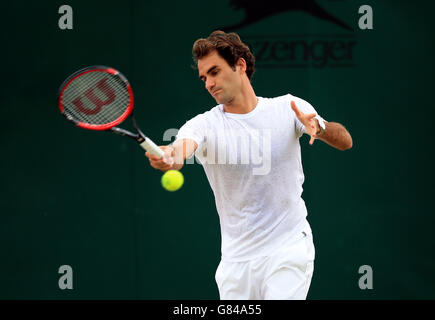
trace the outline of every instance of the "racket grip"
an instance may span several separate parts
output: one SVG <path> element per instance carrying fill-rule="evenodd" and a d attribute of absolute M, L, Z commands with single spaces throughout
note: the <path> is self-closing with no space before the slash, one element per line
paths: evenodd
<path fill-rule="evenodd" d="M 145 137 L 145 139 L 141 144 L 140 142 L 140 146 L 150 153 L 158 157 L 162 158 L 164 154 L 164 152 L 152 141 L 149 138 Z"/>

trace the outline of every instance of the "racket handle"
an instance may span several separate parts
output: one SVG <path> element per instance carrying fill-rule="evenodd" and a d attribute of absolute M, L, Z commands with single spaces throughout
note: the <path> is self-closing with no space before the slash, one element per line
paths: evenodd
<path fill-rule="evenodd" d="M 149 138 L 145 137 L 145 140 L 141 143 L 140 144 L 141 147 L 150 153 L 158 157 L 162 158 L 164 154 L 164 152 L 152 141 Z"/>

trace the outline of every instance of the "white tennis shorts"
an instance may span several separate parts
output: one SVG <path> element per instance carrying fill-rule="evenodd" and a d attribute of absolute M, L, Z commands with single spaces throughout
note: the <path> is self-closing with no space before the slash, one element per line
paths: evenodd
<path fill-rule="evenodd" d="M 257 258 L 253 260 L 240 262 L 233 262 L 221 261 L 216 271 L 215 277 L 218 287 L 221 300 L 302 300 L 306 299 L 314 270 L 314 264 L 315 252 L 311 230 L 301 232 L 291 239 L 283 243 L 282 247 L 271 255 Z"/>

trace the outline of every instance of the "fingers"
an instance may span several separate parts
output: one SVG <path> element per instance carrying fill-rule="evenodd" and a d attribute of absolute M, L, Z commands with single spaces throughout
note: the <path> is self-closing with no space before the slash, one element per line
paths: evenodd
<path fill-rule="evenodd" d="M 317 132 L 315 126 L 313 119 L 316 115 L 316 113 L 305 114 L 298 109 L 294 101 L 291 101 L 291 107 L 292 109 L 295 113 L 298 119 L 304 124 L 306 128 L 306 132 L 311 136 L 309 143 L 312 146 L 315 140 L 315 132 Z"/>
<path fill-rule="evenodd" d="M 303 113 L 301 112 L 300 111 L 297 107 L 294 101 L 291 101 L 291 107 L 292 109 L 295 113 L 298 118 L 299 118 L 303 116 Z"/>
<path fill-rule="evenodd" d="M 164 146 L 159 146 L 159 147 L 164 153 L 163 157 L 166 158 L 172 157 L 174 155 L 174 151 L 172 147 Z M 156 160 L 161 159 L 160 157 L 150 153 L 150 152 L 147 151 L 145 154 L 146 157 L 152 160 Z"/>
<path fill-rule="evenodd" d="M 162 171 L 166 171 L 172 168 L 172 166 L 174 163 L 173 153 L 173 149 L 169 147 L 165 146 L 159 146 L 162 151 L 163 149 L 164 153 L 165 154 L 161 158 L 152 154 L 147 151 L 145 155 L 149 160 L 150 165 L 154 168 Z"/>
<path fill-rule="evenodd" d="M 164 155 L 162 159 L 163 163 L 167 164 L 171 166 L 174 164 L 174 160 L 172 156 L 170 156 Z"/>
<path fill-rule="evenodd" d="M 161 159 L 161 158 L 152 154 L 147 151 L 145 154 L 145 156 L 151 160 L 157 160 Z"/>
<path fill-rule="evenodd" d="M 172 168 L 172 165 L 174 163 L 169 161 L 165 158 L 158 158 L 154 160 L 150 158 L 149 157 L 149 162 L 152 168 L 164 171 L 166 171 Z"/>
<path fill-rule="evenodd" d="M 309 142 L 310 145 L 314 145 L 313 144 L 315 140 L 315 136 L 313 135 L 311 135 L 311 138 Z"/>
<path fill-rule="evenodd" d="M 291 107 L 292 109 L 295 113 L 299 120 L 303 123 L 310 120 L 316 116 L 316 113 L 305 114 L 298 109 L 294 101 L 291 101 Z"/>
<path fill-rule="evenodd" d="M 165 151 L 164 152 L 163 159 L 162 157 L 163 162 L 172 166 L 174 163 L 174 149 L 171 147 L 167 147 L 161 150 Z"/>

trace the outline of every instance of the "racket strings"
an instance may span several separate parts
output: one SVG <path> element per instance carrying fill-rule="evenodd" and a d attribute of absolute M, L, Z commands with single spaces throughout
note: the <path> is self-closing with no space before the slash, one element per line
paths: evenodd
<path fill-rule="evenodd" d="M 127 89 L 126 83 L 117 76 L 106 72 L 98 71 L 91 71 L 74 78 L 65 89 L 62 98 L 62 102 L 65 112 L 76 121 L 96 125 L 101 125 L 110 123 L 120 118 L 126 111 L 130 103 L 130 95 Z"/>

